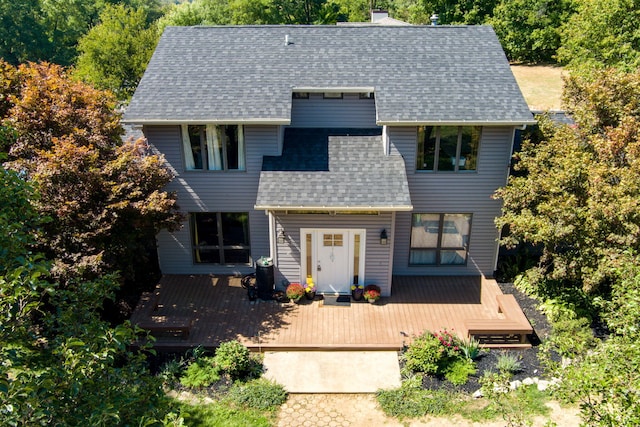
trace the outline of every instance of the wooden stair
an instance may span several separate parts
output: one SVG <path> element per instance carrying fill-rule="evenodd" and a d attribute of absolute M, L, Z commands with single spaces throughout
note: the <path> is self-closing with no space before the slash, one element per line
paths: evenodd
<path fill-rule="evenodd" d="M 533 328 L 523 312 L 514 296 L 510 294 L 496 296 L 498 307 L 498 314 L 501 318 L 489 319 L 470 319 L 465 321 L 465 326 L 467 330 L 469 338 L 473 338 L 477 340 L 482 344 L 490 346 L 502 346 L 504 345 L 524 347 L 530 346 L 526 336 L 533 333 Z"/>

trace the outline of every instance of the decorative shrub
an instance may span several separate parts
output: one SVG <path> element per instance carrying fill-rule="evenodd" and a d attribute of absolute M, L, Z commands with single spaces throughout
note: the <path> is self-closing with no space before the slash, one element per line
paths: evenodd
<path fill-rule="evenodd" d="M 209 357 L 201 357 L 189 365 L 182 376 L 180 378 L 180 383 L 186 387 L 196 388 L 207 387 L 220 379 L 220 369 L 215 364 L 213 358 Z"/>
<path fill-rule="evenodd" d="M 367 301 L 371 300 L 376 301 L 380 298 L 381 294 L 381 288 L 376 285 L 371 284 L 364 287 L 364 297 Z"/>
<path fill-rule="evenodd" d="M 428 374 L 444 373 L 447 369 L 448 365 L 460 357 L 461 353 L 458 340 L 450 331 L 445 329 L 436 333 L 425 332 L 415 339 L 411 345 L 407 348 L 404 354 L 405 368 L 414 372 L 422 372 Z"/>
<path fill-rule="evenodd" d="M 216 350 L 213 360 L 216 366 L 222 371 L 226 373 L 232 378 L 236 379 L 242 377 L 248 372 L 251 365 L 251 362 L 249 350 L 237 340 L 233 340 L 231 341 L 223 342 Z"/>
<path fill-rule="evenodd" d="M 590 327 L 590 321 L 583 317 L 562 320 L 552 323 L 552 332 L 548 342 L 545 346 L 554 350 L 563 356 L 572 358 L 576 356 L 584 353 L 588 350 L 594 347 L 597 341 Z"/>
<path fill-rule="evenodd" d="M 289 299 L 296 300 L 304 296 L 305 292 L 305 288 L 299 283 L 292 283 L 287 286 L 286 291 L 286 295 Z"/>
<path fill-rule="evenodd" d="M 461 385 L 467 383 L 469 375 L 474 375 L 477 371 L 474 363 L 471 359 L 465 358 L 457 358 L 450 363 L 446 368 L 445 373 L 445 378 L 453 384 L 456 385 Z"/>
<path fill-rule="evenodd" d="M 183 371 L 185 367 L 185 363 L 183 359 L 171 359 L 163 364 L 159 371 L 158 376 L 162 379 L 163 383 L 168 384 L 174 383 L 174 382 L 179 380 L 180 376 Z"/>
<path fill-rule="evenodd" d="M 445 349 L 441 344 L 439 339 L 430 332 L 426 331 L 415 339 L 408 347 L 405 351 L 403 356 L 405 361 L 406 368 L 415 372 L 422 372 L 428 374 L 434 374 L 438 371 L 439 365 L 445 354 Z"/>
<path fill-rule="evenodd" d="M 496 367 L 501 373 L 512 374 L 517 372 L 522 369 L 522 365 L 520 361 L 516 355 L 509 353 L 503 352 L 497 357 Z"/>
<path fill-rule="evenodd" d="M 453 358 L 457 357 L 460 353 L 460 348 L 458 344 L 458 340 L 451 332 L 446 329 L 442 330 L 433 334 L 439 341 L 445 350 L 446 356 Z"/>
<path fill-rule="evenodd" d="M 460 350 L 464 357 L 470 360 L 476 360 L 480 355 L 482 351 L 480 347 L 480 342 L 472 338 L 468 339 L 470 340 L 464 340 L 459 343 Z"/>
<path fill-rule="evenodd" d="M 285 403 L 287 399 L 287 393 L 283 386 L 274 382 L 268 380 L 264 378 L 261 378 L 245 383 L 236 382 L 229 391 L 229 398 L 234 402 L 245 407 L 263 410 L 273 410 Z"/>

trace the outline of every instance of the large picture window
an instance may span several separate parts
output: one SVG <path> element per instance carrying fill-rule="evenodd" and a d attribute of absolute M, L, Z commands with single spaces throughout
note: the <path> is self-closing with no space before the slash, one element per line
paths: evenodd
<path fill-rule="evenodd" d="M 243 128 L 238 125 L 182 125 L 182 141 L 186 170 L 245 170 L 245 154 Z"/>
<path fill-rule="evenodd" d="M 248 213 L 190 213 L 190 221 L 193 249 L 194 263 L 223 264 L 250 264 L 249 226 L 248 221 Z"/>
<path fill-rule="evenodd" d="M 467 260 L 468 248 L 472 214 L 417 213 L 412 215 L 411 244 L 409 265 L 465 265 Z"/>
<path fill-rule="evenodd" d="M 417 154 L 416 169 L 420 171 L 447 171 L 452 172 L 475 171 L 477 166 L 477 157 L 481 134 L 481 127 L 461 126 L 419 126 L 417 132 Z"/>

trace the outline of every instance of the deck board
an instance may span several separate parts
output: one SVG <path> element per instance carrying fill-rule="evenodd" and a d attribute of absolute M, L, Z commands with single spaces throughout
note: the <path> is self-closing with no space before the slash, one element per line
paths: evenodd
<path fill-rule="evenodd" d="M 251 348 L 264 348 L 357 349 L 378 348 L 399 349 L 425 330 L 437 331 L 445 328 L 466 339 L 465 319 L 500 319 L 496 298 L 501 292 L 495 281 L 481 277 L 410 277 L 398 276 L 393 279 L 392 297 L 383 297 L 378 303 L 352 302 L 350 306 L 327 306 L 317 299 L 313 301 L 303 300 L 300 304 L 265 301 L 252 302 L 248 300 L 246 290 L 241 287 L 240 278 L 223 276 L 199 275 L 167 275 L 162 277 L 155 291 L 159 294 L 158 300 L 162 307 L 162 314 L 176 316 L 192 316 L 194 320 L 188 339 L 178 340 L 171 337 L 158 337 L 155 347 L 177 349 L 201 345 L 206 348 L 216 347 L 221 342 L 236 338 Z"/>

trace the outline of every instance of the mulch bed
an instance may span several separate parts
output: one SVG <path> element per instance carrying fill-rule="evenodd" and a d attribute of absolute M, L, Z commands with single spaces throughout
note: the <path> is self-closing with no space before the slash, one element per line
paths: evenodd
<path fill-rule="evenodd" d="M 463 385 L 459 386 L 454 385 L 441 376 L 425 376 L 423 380 L 423 388 L 432 390 L 443 389 L 452 391 L 465 392 L 471 394 L 482 387 L 479 381 L 484 375 L 485 371 L 496 371 L 495 367 L 499 356 L 504 353 L 514 354 L 521 362 L 521 370 L 513 375 L 512 380 L 522 380 L 528 377 L 535 377 L 544 378 L 544 370 L 538 359 L 539 346 L 542 340 L 549 336 L 551 329 L 546 316 L 537 309 L 537 301 L 529 297 L 514 287 L 513 283 L 498 283 L 504 294 L 513 294 L 535 330 L 530 340 L 532 344 L 532 348 L 510 350 L 494 349 L 484 353 L 476 362 L 477 373 L 469 377 L 469 381 Z"/>

